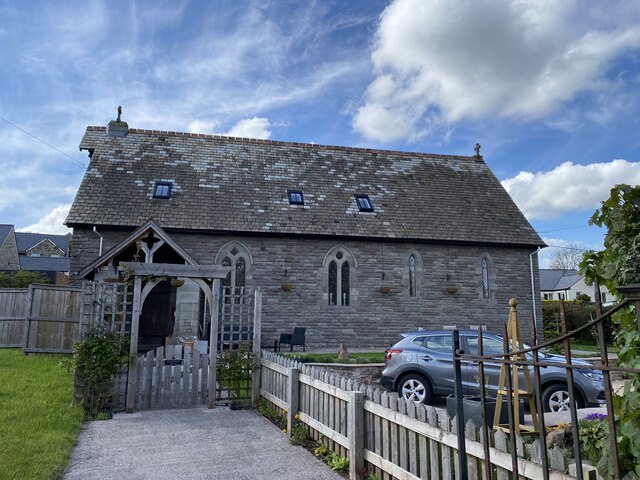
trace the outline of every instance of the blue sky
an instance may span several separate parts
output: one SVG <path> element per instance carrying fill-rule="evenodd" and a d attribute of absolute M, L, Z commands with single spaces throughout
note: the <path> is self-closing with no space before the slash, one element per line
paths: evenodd
<path fill-rule="evenodd" d="M 636 1 L 599 2 L 562 0 L 472 1 L 425 0 L 221 1 L 16 1 L 0 0 L 0 223 L 14 224 L 19 230 L 58 233 L 65 231 L 62 223 L 88 163 L 86 152 L 77 151 L 86 125 L 106 125 L 120 104 L 129 127 L 224 134 L 327 144 L 472 155 L 475 142 L 481 143 L 484 159 L 549 245 L 601 248 L 603 232 L 587 225 L 588 219 L 615 183 L 640 184 L 640 87 L 640 4 Z M 545 249 L 542 266 L 554 251 Z"/>

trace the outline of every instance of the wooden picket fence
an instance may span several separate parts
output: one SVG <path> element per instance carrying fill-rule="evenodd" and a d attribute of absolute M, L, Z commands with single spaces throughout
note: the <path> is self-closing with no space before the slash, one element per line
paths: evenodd
<path fill-rule="evenodd" d="M 455 421 L 432 407 L 406 402 L 395 394 L 355 382 L 315 367 L 308 366 L 264 350 L 261 355 L 261 378 L 260 397 L 286 414 L 289 433 L 296 420 L 306 425 L 312 438 L 323 442 L 332 451 L 350 459 L 350 479 L 362 478 L 362 471 L 373 473 L 379 479 L 418 480 L 428 478 L 448 480 L 459 479 L 457 460 L 458 434 Z M 528 444 L 520 437 L 516 437 L 519 479 L 542 479 L 542 447 L 537 439 Z M 499 431 L 492 435 L 489 459 L 494 478 L 504 480 L 513 477 L 512 459 L 506 434 Z M 470 480 L 482 478 L 485 459 L 483 441 L 474 423 L 470 419 L 465 429 L 468 475 Z M 577 478 L 569 473 L 571 466 L 566 464 L 561 450 L 557 446 L 549 450 L 550 478 L 560 480 Z M 595 478 L 594 467 L 584 466 L 584 478 Z"/>

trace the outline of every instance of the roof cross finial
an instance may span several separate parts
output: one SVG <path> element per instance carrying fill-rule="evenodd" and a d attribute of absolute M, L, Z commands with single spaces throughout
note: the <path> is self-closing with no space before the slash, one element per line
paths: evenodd
<path fill-rule="evenodd" d="M 477 159 L 481 159 L 483 157 L 480 155 L 480 151 L 481 145 L 478 143 L 476 143 L 474 149 L 475 153 L 474 157 Z"/>
<path fill-rule="evenodd" d="M 121 122 L 122 107 L 120 106 L 118 106 L 117 109 L 117 118 L 116 120 L 117 122 Z"/>

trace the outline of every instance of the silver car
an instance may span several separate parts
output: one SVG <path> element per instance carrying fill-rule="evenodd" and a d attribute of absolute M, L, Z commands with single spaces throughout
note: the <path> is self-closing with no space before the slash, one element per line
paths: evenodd
<path fill-rule="evenodd" d="M 402 335 L 403 339 L 385 351 L 385 368 L 382 373 L 381 383 L 385 387 L 414 402 L 431 404 L 436 396 L 444 396 L 454 393 L 454 370 L 452 348 L 452 332 L 448 330 L 434 331 L 420 330 Z M 542 398 L 545 411 L 555 412 L 569 409 L 570 396 L 567 385 L 566 369 L 561 366 L 566 363 L 564 357 L 541 353 L 538 361 L 550 363 L 558 363 L 559 367 L 549 366 L 540 368 Z M 603 378 L 601 371 L 593 369 L 593 365 L 585 361 L 574 359 L 572 363 L 586 367 L 574 370 L 575 400 L 579 408 L 584 407 L 599 406 L 605 402 Z M 478 366 L 477 362 L 462 361 L 463 394 L 475 395 L 479 394 Z M 500 355 L 504 353 L 503 341 L 501 337 L 483 332 L 483 352 L 485 356 Z M 501 363 L 484 362 L 485 381 L 494 396 L 497 391 Z M 477 355 L 478 349 L 478 337 L 476 331 L 460 331 L 460 347 L 466 354 Z M 530 378 L 533 384 L 533 371 L 530 367 Z M 522 372 L 519 381 L 524 385 Z"/>

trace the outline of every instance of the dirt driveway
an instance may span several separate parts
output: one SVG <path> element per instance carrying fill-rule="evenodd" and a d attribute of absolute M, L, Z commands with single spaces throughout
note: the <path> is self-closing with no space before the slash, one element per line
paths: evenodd
<path fill-rule="evenodd" d="M 272 424 L 253 410 L 232 411 L 223 406 L 212 410 L 199 408 L 140 412 L 131 414 L 117 413 L 112 420 L 89 422 L 83 427 L 64 479 L 69 480 L 84 479 L 171 479 L 298 480 L 302 478 L 336 480 L 343 479 L 302 447 L 290 445 L 287 437 Z"/>

